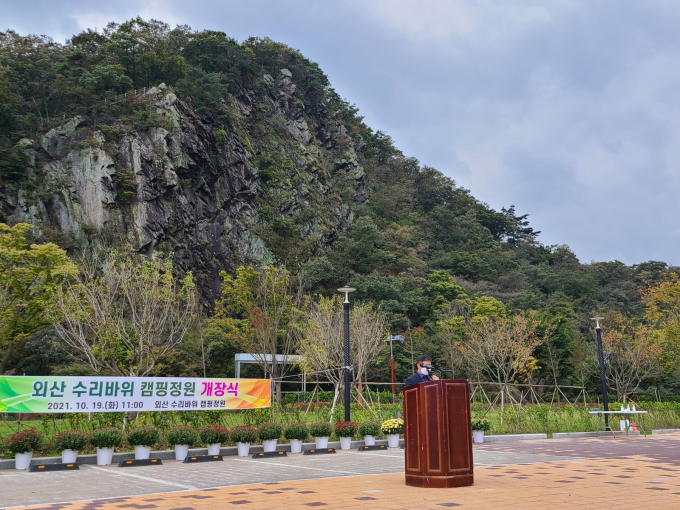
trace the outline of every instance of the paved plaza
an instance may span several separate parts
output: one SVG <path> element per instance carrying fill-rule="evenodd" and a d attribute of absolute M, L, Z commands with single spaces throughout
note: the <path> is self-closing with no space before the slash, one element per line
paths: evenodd
<path fill-rule="evenodd" d="M 413 488 L 404 485 L 403 450 L 376 452 L 341 451 L 334 455 L 312 456 L 290 455 L 286 458 L 260 459 L 225 457 L 223 462 L 191 464 L 165 460 L 163 466 L 125 468 L 83 465 L 80 471 L 32 473 L 9 470 L 0 471 L 1 508 L 29 507 L 43 510 L 215 510 L 228 508 L 259 509 L 349 508 L 432 509 L 454 507 L 474 509 L 517 508 L 525 509 L 626 508 L 680 509 L 680 433 L 656 436 L 499 442 L 474 446 L 475 486 L 446 489 Z"/>

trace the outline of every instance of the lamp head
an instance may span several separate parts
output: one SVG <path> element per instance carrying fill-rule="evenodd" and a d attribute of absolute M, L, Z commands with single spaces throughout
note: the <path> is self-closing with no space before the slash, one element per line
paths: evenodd
<path fill-rule="evenodd" d="M 355 291 L 357 289 L 347 286 L 346 286 L 336 289 L 340 292 L 345 294 L 345 299 L 344 303 L 349 303 L 348 294 Z"/>
<path fill-rule="evenodd" d="M 604 317 L 600 316 L 596 316 L 590 319 L 596 321 L 596 329 L 600 329 L 599 321 L 604 319 Z"/>

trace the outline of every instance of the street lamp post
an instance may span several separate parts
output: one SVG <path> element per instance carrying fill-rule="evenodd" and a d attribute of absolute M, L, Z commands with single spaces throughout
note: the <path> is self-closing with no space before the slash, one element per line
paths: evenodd
<path fill-rule="evenodd" d="M 336 289 L 340 292 L 345 294 L 344 305 L 344 365 L 342 368 L 344 369 L 345 401 L 344 409 L 345 413 L 345 421 L 350 421 L 350 348 L 349 325 L 350 312 L 348 295 L 357 289 L 346 286 Z"/>
<path fill-rule="evenodd" d="M 394 404 L 395 397 L 394 374 L 394 369 L 393 346 L 393 341 L 399 341 L 403 345 L 405 338 L 403 335 L 396 335 L 392 336 L 389 336 L 386 341 L 390 344 L 390 356 L 391 378 L 391 383 L 392 399 Z"/>
<path fill-rule="evenodd" d="M 599 321 L 605 318 L 597 316 L 590 319 L 596 321 L 596 333 L 599 367 L 601 382 L 601 386 L 603 398 L 604 412 L 609 411 L 608 406 L 608 402 L 607 387 L 605 375 L 604 357 L 602 343 L 601 330 Z M 605 413 L 605 426 L 609 428 L 609 415 Z"/>

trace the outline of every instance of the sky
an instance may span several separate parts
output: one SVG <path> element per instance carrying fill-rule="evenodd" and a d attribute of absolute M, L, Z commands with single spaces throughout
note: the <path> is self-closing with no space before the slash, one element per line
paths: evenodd
<path fill-rule="evenodd" d="M 470 0 L 193 0 L 119 0 L 110 3 L 75 0 L 0 0 L 0 29 L 48 35 L 60 42 L 87 28 L 101 28 L 111 21 L 121 22 L 137 16 L 203 29 L 220 30 L 240 41 L 250 36 L 269 37 L 293 47 L 321 66 L 340 95 L 358 107 L 369 127 L 389 133 L 403 153 L 439 170 L 496 210 L 515 204 L 518 214 L 528 214 L 532 227 L 542 232 L 538 239 L 545 245 L 568 245 L 582 262 L 619 260 L 629 265 L 655 259 L 680 265 L 680 4 L 677 0 L 488 0 L 483 2 Z"/>

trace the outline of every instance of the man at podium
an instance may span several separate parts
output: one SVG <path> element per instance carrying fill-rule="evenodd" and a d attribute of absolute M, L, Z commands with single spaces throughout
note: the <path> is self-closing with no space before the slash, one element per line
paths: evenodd
<path fill-rule="evenodd" d="M 439 377 L 431 374 L 432 366 L 432 359 L 427 355 L 420 355 L 417 359 L 417 372 L 410 376 L 405 380 L 404 387 L 406 387 L 424 382 L 439 380 Z"/>

